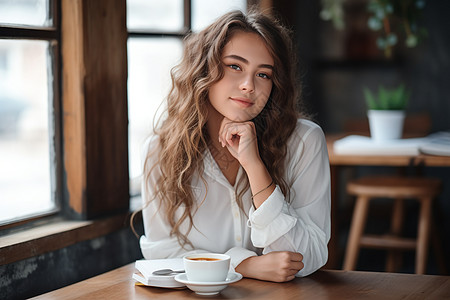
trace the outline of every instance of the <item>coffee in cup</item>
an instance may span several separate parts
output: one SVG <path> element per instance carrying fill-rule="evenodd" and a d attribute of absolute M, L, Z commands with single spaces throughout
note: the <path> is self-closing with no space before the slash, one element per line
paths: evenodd
<path fill-rule="evenodd" d="M 200 253 L 188 255 L 183 258 L 186 275 L 189 281 L 198 282 L 220 282 L 224 281 L 227 277 L 229 271 L 231 258 L 228 255 L 215 253 Z"/>

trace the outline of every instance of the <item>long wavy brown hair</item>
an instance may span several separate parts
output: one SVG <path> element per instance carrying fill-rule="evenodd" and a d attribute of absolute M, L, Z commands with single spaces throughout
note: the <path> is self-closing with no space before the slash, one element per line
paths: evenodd
<path fill-rule="evenodd" d="M 209 87 L 223 77 L 223 67 L 221 60 L 223 49 L 236 31 L 256 33 L 264 40 L 270 53 L 274 59 L 273 86 L 268 102 L 260 114 L 253 119 L 256 129 L 260 155 L 275 183 L 279 185 L 288 200 L 289 188 L 283 177 L 284 169 L 284 160 L 287 153 L 287 142 L 295 127 L 299 116 L 297 112 L 300 89 L 295 71 L 296 63 L 290 31 L 275 19 L 256 10 L 252 10 L 247 14 L 237 11 L 227 13 L 201 32 L 190 34 L 185 40 L 182 62 L 171 70 L 172 87 L 168 95 L 166 113 L 160 125 L 155 128 L 155 132 L 159 139 L 156 152 L 148 154 L 144 169 L 144 188 L 152 193 L 153 198 L 145 201 L 160 200 L 160 213 L 164 214 L 172 228 L 171 235 L 175 235 L 182 246 L 190 243 L 187 236 L 192 227 L 195 201 L 190 184 L 194 174 L 199 174 L 207 189 L 206 182 L 203 178 L 203 158 L 208 148 L 209 138 L 206 128 L 208 117 L 207 109 Z M 239 205 L 242 209 L 243 195 L 249 187 L 248 178 L 244 178 L 238 181 L 236 193 Z M 157 171 L 160 175 L 154 185 L 149 187 L 151 174 Z M 180 226 L 187 219 L 190 225 L 188 232 L 180 232 Z M 147 160 L 153 155 L 158 155 L 156 164 L 149 165 Z M 183 212 L 180 218 L 176 218 L 175 213 L 180 208 Z"/>

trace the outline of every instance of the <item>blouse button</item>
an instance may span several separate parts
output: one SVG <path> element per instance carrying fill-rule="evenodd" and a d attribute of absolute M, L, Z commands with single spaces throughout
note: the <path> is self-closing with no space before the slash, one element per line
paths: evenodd
<path fill-rule="evenodd" d="M 236 241 L 240 242 L 241 241 L 241 237 L 239 236 L 237 236 L 236 239 Z"/>

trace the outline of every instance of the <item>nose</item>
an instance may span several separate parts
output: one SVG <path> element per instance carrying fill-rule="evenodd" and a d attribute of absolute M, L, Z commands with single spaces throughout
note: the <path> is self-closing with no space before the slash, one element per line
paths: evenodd
<path fill-rule="evenodd" d="M 242 80 L 239 87 L 242 92 L 249 93 L 253 93 L 254 91 L 254 80 L 253 76 L 248 75 L 250 76 L 245 76 Z"/>

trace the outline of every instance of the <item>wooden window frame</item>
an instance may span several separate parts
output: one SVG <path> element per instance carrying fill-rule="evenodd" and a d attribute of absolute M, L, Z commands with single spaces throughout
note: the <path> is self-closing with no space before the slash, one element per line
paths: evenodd
<path fill-rule="evenodd" d="M 127 51 L 126 0 L 57 0 L 61 15 L 57 21 L 61 29 L 60 33 L 45 29 L 40 30 L 40 34 L 52 39 L 61 33 L 59 67 L 54 69 L 55 74 L 61 74 L 61 79 L 54 82 L 61 87 L 61 93 L 57 92 L 54 110 L 56 126 L 53 134 L 61 136 L 61 141 L 52 146 L 63 155 L 61 161 L 55 168 L 61 168 L 57 173 L 58 180 L 57 187 L 60 198 L 61 213 L 50 218 L 35 220 L 27 224 L 17 223 L 20 227 L 3 229 L 0 233 L 0 266 L 62 248 L 74 243 L 104 235 L 127 226 L 129 206 L 127 81 Z M 16 27 L 5 30 L 0 27 L 2 37 L 33 38 L 33 31 L 26 28 Z"/>
<path fill-rule="evenodd" d="M 58 0 L 53 0 L 49 9 L 49 17 L 52 21 L 52 25 L 48 26 L 28 26 L 16 24 L 0 24 L 0 39 L 12 39 L 39 40 L 49 42 L 49 46 L 48 53 L 51 57 L 52 65 L 52 79 L 49 88 L 49 99 L 52 98 L 50 110 L 53 114 L 52 123 L 49 127 L 49 147 L 51 155 L 51 160 L 54 164 L 50 171 L 53 179 L 52 186 L 53 190 L 51 197 L 56 201 L 56 206 L 54 209 L 31 216 L 22 217 L 4 222 L 0 225 L 0 236 L 4 235 L 9 232 L 11 228 L 22 226 L 31 222 L 56 215 L 60 211 L 61 203 L 62 180 L 61 139 L 61 114 L 60 91 L 60 44 L 61 36 L 60 23 L 61 17 Z"/>

